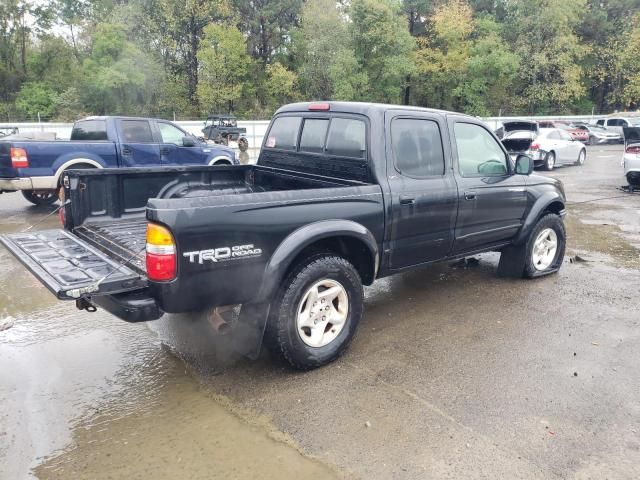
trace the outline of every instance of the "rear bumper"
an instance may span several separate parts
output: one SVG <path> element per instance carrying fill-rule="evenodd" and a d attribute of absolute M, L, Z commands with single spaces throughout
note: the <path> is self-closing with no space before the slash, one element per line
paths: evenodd
<path fill-rule="evenodd" d="M 0 178 L 0 192 L 12 192 L 22 190 L 33 190 L 33 184 L 30 178 Z"/>
<path fill-rule="evenodd" d="M 93 305 L 101 308 L 121 319 L 132 323 L 150 321 L 159 319 L 164 313 L 159 307 L 156 302 L 147 289 L 130 292 L 89 298 L 89 302 Z"/>

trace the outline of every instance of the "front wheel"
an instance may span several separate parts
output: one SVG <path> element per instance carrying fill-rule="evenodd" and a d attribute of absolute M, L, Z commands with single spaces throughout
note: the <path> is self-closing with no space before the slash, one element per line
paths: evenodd
<path fill-rule="evenodd" d="M 348 346 L 353 338 L 363 312 L 363 289 L 360 276 L 351 263 L 340 257 L 329 254 L 318 254 L 300 262 L 288 274 L 274 303 L 269 322 L 267 334 L 270 346 L 279 353 L 296 369 L 307 370 L 326 365 L 340 356 Z"/>
<path fill-rule="evenodd" d="M 559 215 L 553 214 L 548 214 L 539 219 L 537 223 L 531 232 L 525 246 L 525 261 L 524 276 L 528 278 L 532 278 L 549 274 L 558 271 L 562 264 L 564 257 L 566 245 L 566 233 L 563 221 Z"/>
<path fill-rule="evenodd" d="M 248 140 L 246 138 L 242 137 L 238 139 L 238 147 L 241 152 L 245 152 L 248 150 L 249 146 Z"/>
<path fill-rule="evenodd" d="M 580 166 L 584 165 L 586 158 L 586 150 L 584 149 L 582 149 L 579 154 L 578 158 L 575 164 L 575 165 Z"/>
<path fill-rule="evenodd" d="M 51 205 L 58 200 L 58 190 L 22 190 L 22 194 L 25 199 L 31 203 L 38 206 Z"/>

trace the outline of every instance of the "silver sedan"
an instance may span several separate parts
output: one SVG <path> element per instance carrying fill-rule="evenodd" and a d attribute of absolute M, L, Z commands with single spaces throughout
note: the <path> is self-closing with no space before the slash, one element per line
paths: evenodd
<path fill-rule="evenodd" d="M 518 131 L 510 132 L 502 141 L 509 152 L 514 158 L 519 154 L 525 154 L 531 157 L 536 165 L 542 166 L 546 170 L 552 170 L 555 166 L 570 164 L 582 166 L 586 159 L 586 146 L 581 142 L 574 140 L 568 132 L 555 128 L 540 128 L 537 132 L 527 131 Z"/>

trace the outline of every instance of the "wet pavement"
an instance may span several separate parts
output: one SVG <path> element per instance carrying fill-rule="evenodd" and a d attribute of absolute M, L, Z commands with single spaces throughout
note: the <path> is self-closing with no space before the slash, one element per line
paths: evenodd
<path fill-rule="evenodd" d="M 381 280 L 366 290 L 366 309 L 358 335 L 345 356 L 328 367 L 305 373 L 295 372 L 266 353 L 253 363 L 230 351 L 225 337 L 214 337 L 198 315 L 167 316 L 148 324 L 127 324 L 101 311 L 91 314 L 77 311 L 71 303 L 59 302 L 5 251 L 0 248 L 0 330 L 0 441 L 0 479 L 45 478 L 332 478 L 403 479 L 442 478 L 611 479 L 640 477 L 640 330 L 640 197 L 615 190 L 623 183 L 619 147 L 592 147 L 584 167 L 564 167 L 549 174 L 563 180 L 569 199 L 567 222 L 569 244 L 565 264 L 558 275 L 529 282 L 496 278 L 497 254 L 481 255 L 478 263 L 446 264 Z M 37 221 L 37 228 L 58 227 L 56 215 L 43 219 L 48 211 L 30 207 L 18 194 L 0 195 L 0 232 L 18 231 Z"/>

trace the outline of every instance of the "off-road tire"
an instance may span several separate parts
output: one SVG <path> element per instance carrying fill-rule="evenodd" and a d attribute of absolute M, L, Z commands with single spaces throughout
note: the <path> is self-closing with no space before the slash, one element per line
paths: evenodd
<path fill-rule="evenodd" d="M 543 165 L 543 169 L 546 171 L 551 171 L 554 169 L 556 162 L 556 157 L 554 152 L 548 152 L 545 157 Z"/>
<path fill-rule="evenodd" d="M 360 276 L 352 264 L 343 258 L 329 253 L 319 253 L 302 260 L 289 271 L 271 306 L 269 320 L 265 334 L 265 343 L 271 350 L 280 355 L 293 367 L 300 370 L 307 370 L 323 366 L 337 359 L 346 349 L 353 339 L 363 312 L 363 289 Z M 343 327 L 339 334 L 328 344 L 320 347 L 311 347 L 302 340 L 297 328 L 298 309 L 305 293 L 313 284 L 326 279 L 335 280 L 341 284 L 346 291 L 348 299 L 348 313 Z"/>
<path fill-rule="evenodd" d="M 22 194 L 25 199 L 31 203 L 37 206 L 44 206 L 51 205 L 58 200 L 58 190 L 21 190 Z"/>

